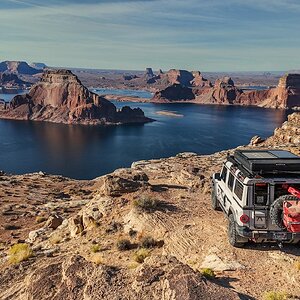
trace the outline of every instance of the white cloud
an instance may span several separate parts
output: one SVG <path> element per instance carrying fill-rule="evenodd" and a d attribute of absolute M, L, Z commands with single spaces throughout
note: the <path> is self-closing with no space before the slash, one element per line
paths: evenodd
<path fill-rule="evenodd" d="M 293 25 L 292 21 L 297 19 L 297 2 L 289 0 L 225 0 L 212 0 L 208 1 L 198 0 L 179 0 L 107 2 L 88 4 L 50 5 L 36 5 L 36 0 L 10 0 L 16 4 L 22 2 L 27 4 L 27 8 L 18 8 L 2 9 L 0 3 L 1 19 L 0 35 L 4 41 L 1 46 L 0 55 L 6 59 L 17 59 L 40 60 L 53 65 L 66 65 L 110 68 L 143 68 L 149 65 L 165 68 L 172 67 L 190 68 L 201 63 L 206 70 L 224 70 L 243 68 L 264 68 L 270 65 L 280 64 L 286 69 L 300 62 L 296 55 L 300 42 L 296 35 L 300 29 L 299 21 Z M 285 10 L 295 9 L 287 14 L 274 17 L 270 11 L 275 9 L 277 15 L 286 3 Z M 256 15 L 258 8 L 261 14 Z M 288 53 L 285 59 L 283 53 Z"/>

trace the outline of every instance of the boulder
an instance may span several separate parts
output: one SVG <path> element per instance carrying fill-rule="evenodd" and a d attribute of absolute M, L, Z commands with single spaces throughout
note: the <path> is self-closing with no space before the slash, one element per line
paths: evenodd
<path fill-rule="evenodd" d="M 82 216 L 80 215 L 73 217 L 69 219 L 68 224 L 68 226 L 70 233 L 71 236 L 74 237 L 78 234 L 79 234 L 84 230 Z"/>
<path fill-rule="evenodd" d="M 257 136 L 252 137 L 252 139 L 250 141 L 250 145 L 254 146 L 262 143 L 266 140 L 264 139 L 263 139 L 259 136 L 255 135 Z"/>
<path fill-rule="evenodd" d="M 54 230 L 58 228 L 63 222 L 63 218 L 61 216 L 57 215 L 52 215 L 54 216 L 50 216 L 47 221 L 45 225 L 46 227 L 54 229 Z"/>
<path fill-rule="evenodd" d="M 107 175 L 102 178 L 103 183 L 101 188 L 101 192 L 105 195 L 116 197 L 117 196 L 121 196 L 122 194 L 134 192 L 138 190 L 143 187 L 148 187 L 149 185 L 148 181 L 149 179 L 147 175 L 144 172 L 130 169 L 120 169 L 111 174 Z"/>
<path fill-rule="evenodd" d="M 215 254 L 211 254 L 207 256 L 206 256 L 200 267 L 204 269 L 207 268 L 211 269 L 215 271 L 234 271 L 238 269 L 243 269 L 244 267 L 243 265 L 236 261 L 225 261 Z"/>

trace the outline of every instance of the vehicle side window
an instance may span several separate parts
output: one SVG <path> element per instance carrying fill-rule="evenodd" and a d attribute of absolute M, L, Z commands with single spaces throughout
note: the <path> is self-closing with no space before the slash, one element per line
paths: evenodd
<path fill-rule="evenodd" d="M 224 165 L 221 173 L 221 181 L 222 179 L 225 183 L 226 182 L 227 170 L 227 169 Z"/>
<path fill-rule="evenodd" d="M 229 173 L 228 186 L 231 191 L 233 190 L 234 178 L 235 177 L 231 174 L 233 173 Z"/>
<path fill-rule="evenodd" d="M 240 181 L 236 180 L 234 191 L 235 195 L 241 200 L 242 200 L 243 192 L 243 185 Z"/>

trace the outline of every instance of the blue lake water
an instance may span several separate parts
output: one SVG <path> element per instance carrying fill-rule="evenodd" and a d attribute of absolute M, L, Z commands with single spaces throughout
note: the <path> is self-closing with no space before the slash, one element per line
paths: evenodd
<path fill-rule="evenodd" d="M 37 171 L 41 170 L 51 174 L 58 174 L 80 179 L 90 179 L 107 173 L 121 167 L 129 167 L 133 161 L 171 156 L 184 151 L 190 151 L 202 154 L 207 154 L 245 144 L 256 134 L 265 137 L 272 135 L 274 129 L 282 124 L 286 119 L 287 111 L 247 107 L 202 105 L 192 104 L 163 104 L 114 102 L 117 107 L 128 105 L 142 108 L 147 116 L 154 118 L 156 122 L 140 125 L 128 125 L 108 127 L 53 124 L 44 122 L 35 122 L 0 120 L 0 170 L 19 174 Z M 155 112 L 162 110 L 175 111 L 184 117 L 171 117 L 159 115 Z"/>
<path fill-rule="evenodd" d="M 151 98 L 152 96 L 152 94 L 150 92 L 141 90 L 119 90 L 115 89 L 99 88 L 95 88 L 97 89 L 92 89 L 93 92 L 96 93 L 100 95 L 105 95 L 109 94 L 111 95 L 126 96 L 130 96 L 144 98 Z"/>

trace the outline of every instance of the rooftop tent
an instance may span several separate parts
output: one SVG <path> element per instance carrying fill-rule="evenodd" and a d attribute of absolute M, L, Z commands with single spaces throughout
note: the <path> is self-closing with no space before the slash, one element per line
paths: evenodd
<path fill-rule="evenodd" d="M 245 169 L 252 174 L 263 174 L 294 173 L 300 173 L 300 157 L 288 151 L 280 150 L 236 150 L 234 154 L 234 160 Z"/>

